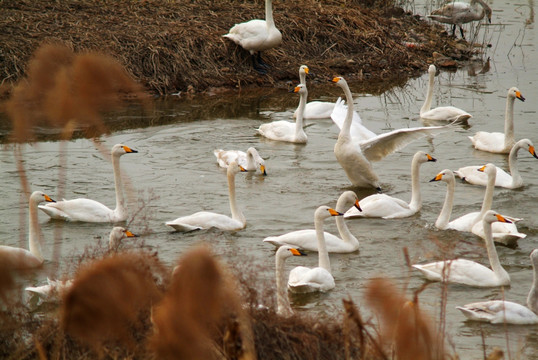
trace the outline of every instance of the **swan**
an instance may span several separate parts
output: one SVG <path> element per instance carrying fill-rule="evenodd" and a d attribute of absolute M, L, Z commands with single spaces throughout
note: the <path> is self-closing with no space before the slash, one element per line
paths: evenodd
<path fill-rule="evenodd" d="M 321 206 L 316 209 L 314 217 L 315 219 L 315 226 L 318 243 L 318 267 L 314 268 L 299 266 L 291 270 L 288 281 L 288 287 L 291 291 L 301 293 L 317 292 L 318 291 L 325 292 L 334 288 L 335 284 L 334 279 L 331 273 L 330 265 L 329 254 L 326 248 L 323 226 L 323 221 L 332 216 L 342 216 L 343 214 L 327 206 Z"/>
<path fill-rule="evenodd" d="M 229 231 L 235 231 L 240 230 L 246 227 L 246 220 L 242 212 L 238 207 L 236 202 L 235 183 L 235 177 L 238 172 L 245 172 L 247 171 L 233 160 L 228 167 L 227 172 L 230 208 L 232 216 L 231 217 L 213 212 L 201 211 L 188 216 L 180 217 L 172 221 L 164 223 L 178 231 L 190 231 L 215 227 L 222 230 Z"/>
<path fill-rule="evenodd" d="M 458 1 L 449 3 L 441 8 L 434 10 L 428 17 L 441 23 L 452 24 L 452 35 L 455 36 L 456 24 L 459 27 L 462 38 L 465 38 L 462 26 L 463 24 L 483 19 L 485 15 L 491 24 L 492 9 L 482 0 L 471 0 L 470 4 Z"/>
<path fill-rule="evenodd" d="M 538 249 L 534 249 L 530 256 L 531 262 L 533 269 L 533 283 L 527 298 L 527 307 L 513 302 L 502 300 L 496 300 L 471 303 L 457 308 L 469 319 L 478 321 L 489 322 L 493 324 L 538 324 Z"/>
<path fill-rule="evenodd" d="M 260 125 L 257 131 L 260 135 L 272 140 L 296 143 L 307 143 L 307 136 L 303 129 L 303 115 L 308 92 L 306 86 L 303 84 L 298 84 L 292 92 L 299 93 L 300 97 L 299 110 L 298 116 L 295 121 L 295 123 L 283 120 L 273 122 Z"/>
<path fill-rule="evenodd" d="M 412 187 L 411 194 L 411 200 L 409 204 L 400 199 L 383 194 L 374 194 L 366 197 L 360 200 L 360 207 L 363 211 L 358 211 L 356 207 L 352 207 L 345 213 L 344 217 L 378 217 L 386 219 L 401 218 L 412 216 L 420 210 L 422 206 L 422 200 L 420 190 L 419 170 L 422 163 L 437 161 L 432 156 L 422 151 L 418 151 L 413 157 L 411 168 Z"/>
<path fill-rule="evenodd" d="M 276 280 L 277 302 L 277 314 L 284 316 L 290 316 L 293 312 L 290 305 L 285 284 L 286 284 L 286 275 L 284 271 L 284 264 L 286 259 L 292 256 L 307 256 L 301 249 L 293 248 L 292 246 L 284 245 L 277 250 L 275 258 Z"/>
<path fill-rule="evenodd" d="M 432 64 L 428 68 L 429 79 L 426 98 L 424 103 L 420 110 L 420 117 L 425 120 L 436 121 L 447 121 L 451 122 L 456 120 L 461 121 L 466 121 L 473 116 L 461 109 L 457 108 L 453 106 L 444 106 L 431 109 L 431 105 L 433 96 L 434 86 L 434 79 L 436 71 L 436 67 Z"/>
<path fill-rule="evenodd" d="M 113 251 L 117 251 L 120 245 L 122 239 L 126 238 L 127 237 L 138 237 L 138 235 L 136 235 L 127 229 L 117 226 L 112 229 L 109 236 L 109 250 Z"/>
<path fill-rule="evenodd" d="M 116 208 L 113 210 L 101 203 L 91 199 L 80 198 L 69 200 L 64 200 L 39 206 L 39 209 L 43 211 L 52 218 L 67 221 L 76 221 L 100 223 L 101 222 L 121 222 L 126 220 L 128 216 L 123 192 L 123 188 L 120 169 L 120 157 L 125 154 L 134 153 L 138 152 L 123 144 L 115 144 L 111 150 L 111 154 L 114 176 L 116 199 Z"/>
<path fill-rule="evenodd" d="M 335 218 L 338 230 L 341 238 L 324 231 L 326 250 L 330 253 L 349 253 L 359 250 L 359 240 L 351 233 L 342 217 L 339 216 Z M 278 247 L 279 246 L 288 245 L 311 251 L 318 251 L 318 242 L 316 230 L 312 229 L 300 230 L 291 232 L 278 236 L 272 236 L 266 237 L 263 241 Z M 345 191 L 339 196 L 336 206 L 336 211 L 341 212 L 345 211 L 349 206 L 349 204 L 353 204 L 360 210 L 360 206 L 356 194 L 352 191 Z"/>
<path fill-rule="evenodd" d="M 54 200 L 44 193 L 40 191 L 34 191 L 29 198 L 29 232 L 28 234 L 29 250 L 21 248 L 2 245 L 0 245 L 0 263 L 5 264 L 8 269 L 27 269 L 39 267 L 43 264 L 44 260 L 41 250 L 41 245 L 40 241 L 41 233 L 38 217 L 38 204 L 44 202 L 54 202 Z"/>
<path fill-rule="evenodd" d="M 348 104 L 345 119 L 341 127 L 334 149 L 335 156 L 353 185 L 357 187 L 373 187 L 380 191 L 379 179 L 372 167 L 371 161 L 378 161 L 390 154 L 401 149 L 411 142 L 419 138 L 429 135 L 434 135 L 454 128 L 453 123 L 443 126 L 410 128 L 404 129 L 399 129 L 363 140 L 364 134 L 358 133 L 356 134 L 352 133 L 353 105 L 353 100 L 351 92 L 347 83 L 343 77 L 336 77 L 331 80 L 337 85 L 342 88 L 346 96 L 346 100 Z M 335 119 L 332 120 L 338 124 Z"/>
<path fill-rule="evenodd" d="M 517 157 L 519 149 L 526 149 L 530 154 L 536 158 L 538 158 L 535 151 L 533 144 L 529 139 L 521 139 L 512 147 L 508 158 L 508 162 L 510 174 L 498 167 L 496 167 L 496 175 L 495 186 L 511 189 L 515 189 L 523 186 L 523 180 L 519 172 L 517 164 Z M 476 171 L 480 166 L 467 166 L 458 169 L 454 174 L 469 184 L 478 185 L 487 185 L 487 176 L 485 173 Z"/>
<path fill-rule="evenodd" d="M 489 209 L 482 220 L 485 231 L 485 243 L 490 264 L 491 269 L 476 262 L 464 259 L 460 259 L 440 261 L 421 265 L 417 264 L 411 265 L 420 271 L 428 280 L 462 284 L 479 287 L 485 287 L 506 286 L 510 285 L 510 279 L 509 275 L 504 269 L 500 263 L 492 237 L 492 222 L 502 222 L 509 223 L 510 221 L 501 215 Z"/>
<path fill-rule="evenodd" d="M 449 229 L 457 229 L 457 225 L 454 223 L 449 223 L 450 217 L 452 212 L 455 184 L 455 177 L 453 172 L 449 169 L 444 169 L 435 176 L 430 182 L 438 181 L 442 181 L 447 183 L 447 190 L 444 203 L 440 213 L 434 225 L 439 229 L 444 230 Z"/>
<path fill-rule="evenodd" d="M 261 52 L 275 47 L 281 44 L 282 40 L 282 34 L 276 27 L 273 19 L 272 4 L 272 0 L 265 0 L 265 20 L 256 19 L 234 25 L 224 37 L 231 39 L 235 43 L 251 53 L 253 68 L 259 73 L 263 74 L 267 73 L 266 68 L 269 66 L 263 62 L 261 58 Z"/>
<path fill-rule="evenodd" d="M 312 101 L 307 103 L 306 103 L 303 115 L 303 119 L 319 119 L 330 118 L 332 112 L 336 104 L 331 102 L 317 101 Z M 306 75 L 309 74 L 309 68 L 305 65 L 301 65 L 299 69 L 300 84 L 306 85 Z M 299 107 L 294 113 L 294 118 L 296 118 L 299 111 Z"/>
<path fill-rule="evenodd" d="M 246 153 L 242 151 L 238 150 L 226 150 L 218 149 L 214 150 L 214 154 L 220 167 L 227 168 L 232 161 L 236 161 L 240 165 L 248 171 L 256 171 L 258 168 L 264 176 L 267 175 L 266 171 L 265 160 L 262 158 L 254 147 L 249 147 Z"/>
<path fill-rule="evenodd" d="M 516 87 L 513 87 L 508 90 L 507 97 L 505 115 L 504 133 L 479 131 L 473 136 L 468 138 L 471 140 L 473 147 L 479 150 L 496 153 L 508 154 L 515 143 L 514 136 L 514 125 L 513 121 L 514 103 L 516 98 L 521 101 L 525 101 L 525 99 L 521 93 Z"/>

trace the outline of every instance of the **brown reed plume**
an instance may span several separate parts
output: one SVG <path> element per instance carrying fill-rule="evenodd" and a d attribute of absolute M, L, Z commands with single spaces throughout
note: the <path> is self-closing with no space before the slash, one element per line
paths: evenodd
<path fill-rule="evenodd" d="M 417 299 L 408 300 L 400 290 L 390 281 L 381 278 L 371 280 L 367 286 L 365 297 L 368 304 L 380 319 L 381 337 L 381 343 L 391 345 L 395 360 L 436 360 L 445 358 L 442 341 L 438 341 L 432 324 L 428 316 L 420 310 Z"/>
<path fill-rule="evenodd" d="M 156 330 L 150 341 L 151 347 L 159 359 L 215 359 L 224 357 L 234 359 L 256 359 L 250 325 L 240 304 L 237 287 L 230 274 L 215 259 L 208 247 L 202 246 L 187 252 L 180 260 L 167 293 L 161 302 L 153 310 L 152 319 Z M 218 339 L 224 339 L 224 344 L 220 344 Z"/>
<path fill-rule="evenodd" d="M 70 335 L 100 352 L 102 346 L 111 343 L 118 343 L 128 348 L 133 348 L 139 337 L 144 335 L 144 324 L 149 324 L 150 305 L 159 300 L 162 294 L 155 279 L 159 277 L 157 273 L 161 266 L 158 259 L 145 253 L 126 252 L 95 261 L 83 266 L 75 278 L 72 287 L 64 294 L 61 310 L 61 323 L 64 330 Z"/>

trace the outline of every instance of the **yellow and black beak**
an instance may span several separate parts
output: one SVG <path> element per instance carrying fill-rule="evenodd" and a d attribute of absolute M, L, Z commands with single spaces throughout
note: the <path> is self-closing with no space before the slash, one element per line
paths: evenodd
<path fill-rule="evenodd" d="M 335 209 L 329 208 L 328 210 L 331 216 L 343 216 L 344 214 L 337 211 Z"/>
<path fill-rule="evenodd" d="M 56 202 L 55 200 L 48 196 L 48 195 L 45 194 L 43 195 L 46 202 Z"/>
<path fill-rule="evenodd" d="M 362 210 L 359 204 L 359 202 L 357 199 L 354 204 L 355 208 L 361 212 L 362 212 Z"/>
<path fill-rule="evenodd" d="M 520 91 L 516 91 L 516 97 L 523 102 L 526 100 L 523 96 Z"/>
<path fill-rule="evenodd" d="M 428 161 L 436 162 L 438 160 L 434 158 L 430 155 L 428 154 L 426 154 Z"/>
<path fill-rule="evenodd" d="M 438 181 L 442 180 L 443 175 L 444 174 L 440 173 L 438 174 L 437 174 L 434 178 L 429 181 L 430 182 Z"/>
<path fill-rule="evenodd" d="M 331 80 L 330 80 L 331 82 L 336 83 L 340 81 L 341 79 L 341 77 L 335 77 Z"/>
<path fill-rule="evenodd" d="M 485 172 L 486 165 L 485 167 L 485 165 L 477 169 L 477 171 L 484 172 Z"/>
<path fill-rule="evenodd" d="M 265 176 L 267 176 L 266 169 L 264 165 L 260 165 L 260 169 L 261 173 Z"/>
<path fill-rule="evenodd" d="M 130 148 L 131 147 L 129 147 L 125 145 L 123 145 L 123 148 L 126 153 L 138 153 L 138 151 Z"/>
<path fill-rule="evenodd" d="M 247 170 L 243 167 L 240 165 L 237 166 L 239 167 L 241 172 L 247 172 Z"/>
<path fill-rule="evenodd" d="M 534 146 L 530 145 L 532 146 L 529 146 L 529 149 L 528 149 L 532 156 L 533 154 L 533 157 L 538 158 L 538 156 L 536 154 Z"/>
<path fill-rule="evenodd" d="M 124 230 L 126 231 L 124 233 L 126 237 L 139 237 L 139 235 L 137 235 L 128 230 Z"/>
<path fill-rule="evenodd" d="M 307 256 L 307 255 L 303 250 L 295 248 L 290 248 L 289 251 L 295 256 Z"/>
<path fill-rule="evenodd" d="M 512 223 L 512 221 L 511 221 L 499 214 L 494 215 L 496 216 L 498 221 L 501 222 L 508 223 Z"/>

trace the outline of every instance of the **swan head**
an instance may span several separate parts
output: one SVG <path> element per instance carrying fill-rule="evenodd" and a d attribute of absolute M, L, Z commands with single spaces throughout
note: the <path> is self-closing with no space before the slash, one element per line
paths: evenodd
<path fill-rule="evenodd" d="M 431 64 L 428 69 L 428 73 L 431 75 L 432 73 L 434 76 L 437 70 L 435 65 L 433 64 Z"/>
<path fill-rule="evenodd" d="M 343 209 L 340 211 L 346 211 L 346 210 L 349 206 L 348 204 L 352 203 L 355 208 L 360 211 L 362 212 L 362 208 L 361 210 L 359 203 L 358 198 L 355 192 L 348 190 L 341 194 L 337 201 L 336 208 L 337 209 Z M 336 210 L 339 211 L 341 210 Z"/>
<path fill-rule="evenodd" d="M 431 178 L 430 182 L 439 181 L 443 181 L 447 183 L 452 182 L 454 182 L 455 178 L 453 171 L 449 169 L 445 169 L 440 172 L 432 179 Z"/>
<path fill-rule="evenodd" d="M 524 102 L 526 100 L 523 96 L 520 91 L 517 87 L 513 87 L 508 90 L 508 97 L 516 98 Z"/>
<path fill-rule="evenodd" d="M 304 65 L 301 65 L 299 69 L 299 73 L 302 74 L 309 74 L 309 70 L 308 66 Z"/>
<path fill-rule="evenodd" d="M 35 191 L 31 194 L 30 198 L 30 202 L 32 202 L 38 204 L 44 202 L 57 202 L 43 192 L 39 191 Z"/>
<path fill-rule="evenodd" d="M 114 227 L 110 233 L 109 240 L 109 248 L 112 249 L 117 249 L 119 246 L 120 242 L 123 238 L 130 237 L 137 237 L 139 236 L 132 233 L 132 232 L 122 227 L 117 226 L 119 227 Z"/>
<path fill-rule="evenodd" d="M 430 155 L 422 151 L 418 151 L 414 156 L 413 158 L 414 162 L 415 160 L 419 162 L 420 163 L 431 162 L 435 162 L 438 160 L 436 159 Z"/>
<path fill-rule="evenodd" d="M 534 147 L 532 142 L 528 139 L 520 139 L 522 140 L 518 141 L 514 147 L 525 149 L 527 149 L 532 156 L 536 158 L 538 158 L 535 151 L 535 147 Z"/>
<path fill-rule="evenodd" d="M 488 210 L 490 211 L 487 211 L 483 218 L 483 221 L 490 224 L 494 222 L 514 223 L 508 218 L 492 210 Z"/>
<path fill-rule="evenodd" d="M 335 210 L 336 209 L 331 208 L 327 206 L 321 206 L 316 209 L 315 214 L 315 218 L 323 220 L 330 217 L 335 216 L 343 216 L 344 214 Z"/>
<path fill-rule="evenodd" d="M 123 155 L 127 153 L 137 153 L 138 151 L 131 148 L 125 145 L 121 144 L 117 144 L 113 146 L 111 150 L 111 154 L 114 156 L 119 156 Z"/>
<path fill-rule="evenodd" d="M 347 84 L 346 80 L 342 77 L 340 76 L 336 76 L 338 77 L 334 77 L 331 81 L 337 85 L 338 86 L 343 88 L 348 85 Z"/>
<path fill-rule="evenodd" d="M 496 175 L 496 167 L 494 164 L 490 163 L 487 164 L 483 166 L 476 170 L 478 171 L 486 173 L 488 176 L 491 175 Z"/>
<path fill-rule="evenodd" d="M 276 256 L 278 258 L 284 259 L 288 258 L 292 256 L 307 256 L 307 255 L 303 250 L 287 245 L 283 245 L 282 247 L 281 245 L 277 251 Z"/>
<path fill-rule="evenodd" d="M 300 95 L 307 94 L 307 89 L 305 84 L 298 84 L 292 91 L 292 92 L 300 94 Z"/>
<path fill-rule="evenodd" d="M 266 170 L 265 162 L 263 158 L 259 155 L 257 151 L 254 147 L 251 147 L 247 149 L 247 153 L 251 155 L 255 160 L 256 166 L 260 169 L 261 173 L 265 176 L 267 175 Z"/>
<path fill-rule="evenodd" d="M 234 175 L 240 172 L 247 172 L 247 170 L 236 162 L 237 161 L 231 161 L 229 165 L 227 170 L 227 174 L 230 175 Z"/>

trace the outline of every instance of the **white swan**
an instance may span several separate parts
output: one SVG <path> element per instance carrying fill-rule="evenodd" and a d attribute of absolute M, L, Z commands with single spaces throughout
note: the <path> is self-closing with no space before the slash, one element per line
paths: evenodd
<path fill-rule="evenodd" d="M 447 185 L 447 190 L 444 203 L 440 213 L 435 223 L 436 227 L 442 230 L 453 229 L 457 226 L 449 223 L 450 217 L 452 212 L 455 184 L 455 177 L 453 172 L 449 169 L 444 169 L 435 176 L 430 182 L 439 181 L 444 181 Z"/>
<path fill-rule="evenodd" d="M 515 86 L 508 90 L 506 105 L 505 116 L 504 133 L 479 131 L 474 136 L 469 137 L 475 149 L 495 153 L 501 153 L 505 154 L 509 153 L 515 142 L 514 137 L 514 125 L 513 121 L 514 103 L 516 98 L 522 101 L 526 100 Z"/>
<path fill-rule="evenodd" d="M 113 168 L 116 198 L 116 208 L 113 210 L 101 203 L 91 199 L 80 198 L 69 200 L 64 200 L 44 205 L 40 205 L 39 208 L 52 218 L 68 221 L 72 221 L 93 222 L 97 223 L 102 222 L 121 222 L 126 220 L 128 215 L 125 203 L 120 167 L 120 157 L 125 154 L 138 152 L 125 145 L 117 144 L 111 148 L 111 155 Z"/>
<path fill-rule="evenodd" d="M 460 259 L 440 261 L 421 265 L 417 264 L 411 265 L 420 271 L 428 280 L 462 284 L 479 287 L 486 287 L 505 286 L 510 285 L 510 279 L 509 274 L 505 271 L 500 262 L 493 242 L 491 226 L 493 222 L 504 222 L 508 223 L 511 222 L 501 215 L 491 210 L 485 214 L 482 221 L 485 232 L 485 243 L 490 264 L 491 269 L 476 262 L 464 259 Z"/>
<path fill-rule="evenodd" d="M 190 231 L 215 227 L 222 230 L 231 231 L 236 231 L 245 228 L 246 224 L 246 219 L 236 203 L 235 180 L 235 175 L 239 172 L 246 172 L 246 170 L 234 161 L 229 166 L 227 170 L 227 174 L 229 194 L 229 200 L 231 213 L 231 217 L 225 215 L 212 212 L 203 211 L 195 213 L 191 215 L 178 218 L 165 224 L 172 227 L 178 231 Z"/>
<path fill-rule="evenodd" d="M 262 158 L 254 147 L 249 147 L 246 153 L 242 151 L 238 150 L 227 150 L 217 149 L 213 152 L 215 156 L 220 167 L 227 168 L 232 161 L 236 161 L 240 165 L 248 171 L 256 171 L 258 168 L 263 175 L 267 175 L 266 171 L 265 160 Z"/>
<path fill-rule="evenodd" d="M 527 307 L 513 302 L 502 300 L 497 300 L 478 302 L 467 304 L 461 307 L 457 307 L 468 319 L 485 322 L 489 322 L 493 324 L 515 324 L 519 325 L 528 324 L 538 324 L 538 249 L 534 249 L 530 256 L 531 262 L 533 269 L 533 281 L 532 286 L 527 298 Z"/>
<path fill-rule="evenodd" d="M 336 104 L 332 102 L 316 101 L 312 101 L 307 103 L 306 103 L 303 115 L 303 119 L 320 119 L 329 118 Z M 299 69 L 300 84 L 306 85 L 306 75 L 309 74 L 309 68 L 305 65 L 301 65 Z M 299 111 L 299 107 L 294 113 L 294 118 L 296 118 Z"/>
<path fill-rule="evenodd" d="M 412 161 L 411 168 L 412 187 L 411 192 L 411 201 L 408 203 L 400 199 L 383 194 L 374 194 L 364 198 L 359 201 L 362 211 L 358 211 L 357 207 L 353 207 L 346 211 L 345 217 L 378 217 L 386 219 L 400 218 L 412 216 L 420 210 L 422 206 L 422 200 L 420 190 L 420 182 L 419 175 L 420 165 L 426 162 L 437 161 L 432 156 L 422 151 L 418 151 L 414 156 Z"/>
<path fill-rule="evenodd" d="M 451 124 L 443 126 L 399 129 L 370 138 L 366 140 L 361 140 L 364 136 L 359 133 L 354 135 L 351 131 L 352 129 L 353 109 L 353 100 L 351 92 L 347 83 L 343 77 L 335 77 L 332 81 L 344 91 L 348 105 L 345 119 L 341 127 L 337 142 L 336 143 L 334 149 L 335 156 L 353 185 L 359 187 L 373 187 L 380 190 L 379 179 L 372 166 L 371 161 L 378 161 L 390 154 L 401 149 L 411 142 L 428 135 L 433 135 L 456 128 Z"/>
<path fill-rule="evenodd" d="M 436 121 L 447 121 L 452 122 L 456 120 L 460 121 L 466 121 L 473 116 L 463 110 L 453 106 L 444 106 L 431 109 L 434 87 L 434 79 L 436 71 L 436 67 L 432 64 L 428 68 L 429 79 L 426 98 L 424 103 L 420 110 L 420 117 L 425 120 Z"/>
<path fill-rule="evenodd" d="M 307 136 L 303 129 L 303 115 L 308 92 L 306 86 L 303 84 L 298 84 L 292 92 L 299 93 L 300 97 L 299 109 L 298 116 L 294 122 L 291 122 L 283 120 L 262 124 L 256 131 L 261 135 L 272 140 L 296 143 L 307 143 Z"/>
<path fill-rule="evenodd" d="M 121 241 L 122 240 L 127 237 L 136 237 L 139 235 L 136 235 L 127 229 L 117 226 L 119 227 L 113 227 L 113 228 L 110 233 L 109 238 L 109 250 L 113 251 L 117 251 L 120 245 Z"/>
<path fill-rule="evenodd" d="M 276 280 L 277 304 L 277 314 L 284 316 L 290 316 L 293 312 L 290 305 L 287 292 L 286 281 L 286 274 L 284 271 L 284 264 L 286 259 L 293 256 L 307 256 L 302 250 L 287 245 L 283 245 L 277 250 L 275 258 Z"/>
<path fill-rule="evenodd" d="M 508 158 L 508 162 L 510 174 L 498 167 L 496 167 L 496 175 L 495 186 L 507 188 L 511 189 L 515 189 L 523 186 L 523 180 L 519 172 L 517 164 L 517 157 L 519 149 L 526 149 L 530 154 L 536 158 L 538 158 L 535 151 L 533 144 L 529 139 L 520 139 L 512 148 Z M 454 174 L 466 182 L 475 185 L 481 185 L 485 186 L 487 183 L 487 175 L 483 172 L 479 172 L 477 171 L 480 166 L 468 166 L 457 169 Z"/>
<path fill-rule="evenodd" d="M 321 291 L 322 292 L 329 291 L 335 287 L 334 279 L 331 273 L 329 255 L 326 248 L 323 226 L 323 221 L 332 216 L 340 216 L 344 215 L 327 206 L 321 206 L 316 209 L 314 217 L 315 219 L 315 226 L 318 243 L 318 267 L 314 268 L 299 266 L 291 270 L 288 281 L 288 287 L 292 292 L 305 293 Z"/>
<path fill-rule="evenodd" d="M 254 69 L 261 74 L 265 74 L 267 65 L 261 60 L 261 52 L 275 47 L 281 44 L 282 40 L 281 32 L 276 28 L 273 17 L 272 4 L 272 0 L 265 0 L 265 20 L 256 19 L 234 25 L 224 37 L 228 38 L 245 49 L 250 52 Z"/>
<path fill-rule="evenodd" d="M 47 277 L 47 284 L 39 286 L 33 287 L 26 287 L 25 290 L 29 292 L 38 296 L 42 301 L 47 302 L 57 302 L 60 298 L 63 293 L 71 287 L 73 281 L 72 279 L 64 280 L 52 280 Z"/>
<path fill-rule="evenodd" d="M 29 250 L 21 248 L 2 245 L 0 245 L 0 261 L 10 269 L 26 269 L 40 267 L 44 261 L 41 250 L 41 245 L 40 241 L 41 233 L 38 217 L 38 204 L 42 202 L 54 202 L 54 200 L 44 193 L 40 191 L 34 191 L 29 198 L 29 232 L 28 234 Z"/>
<path fill-rule="evenodd" d="M 339 233 L 341 238 L 327 232 L 324 232 L 326 248 L 329 253 L 349 253 L 359 250 L 359 241 L 349 230 L 343 217 L 337 216 L 335 219 Z M 272 236 L 266 237 L 263 241 L 278 247 L 279 246 L 288 245 L 311 251 L 318 251 L 318 240 L 316 230 L 311 229 L 290 232 L 279 236 Z M 336 211 L 342 212 L 349 208 L 349 205 L 353 204 L 357 207 L 360 208 L 357 196 L 353 191 L 345 191 L 338 199 L 336 206 Z"/>
<path fill-rule="evenodd" d="M 439 9 L 434 10 L 428 17 L 439 22 L 453 25 L 452 30 L 452 35 L 455 36 L 456 24 L 459 27 L 462 38 L 465 38 L 462 25 L 474 21 L 478 21 L 482 19 L 486 16 L 489 23 L 491 23 L 492 9 L 482 0 L 471 0 L 470 4 L 468 3 L 458 1 L 452 2 Z"/>

